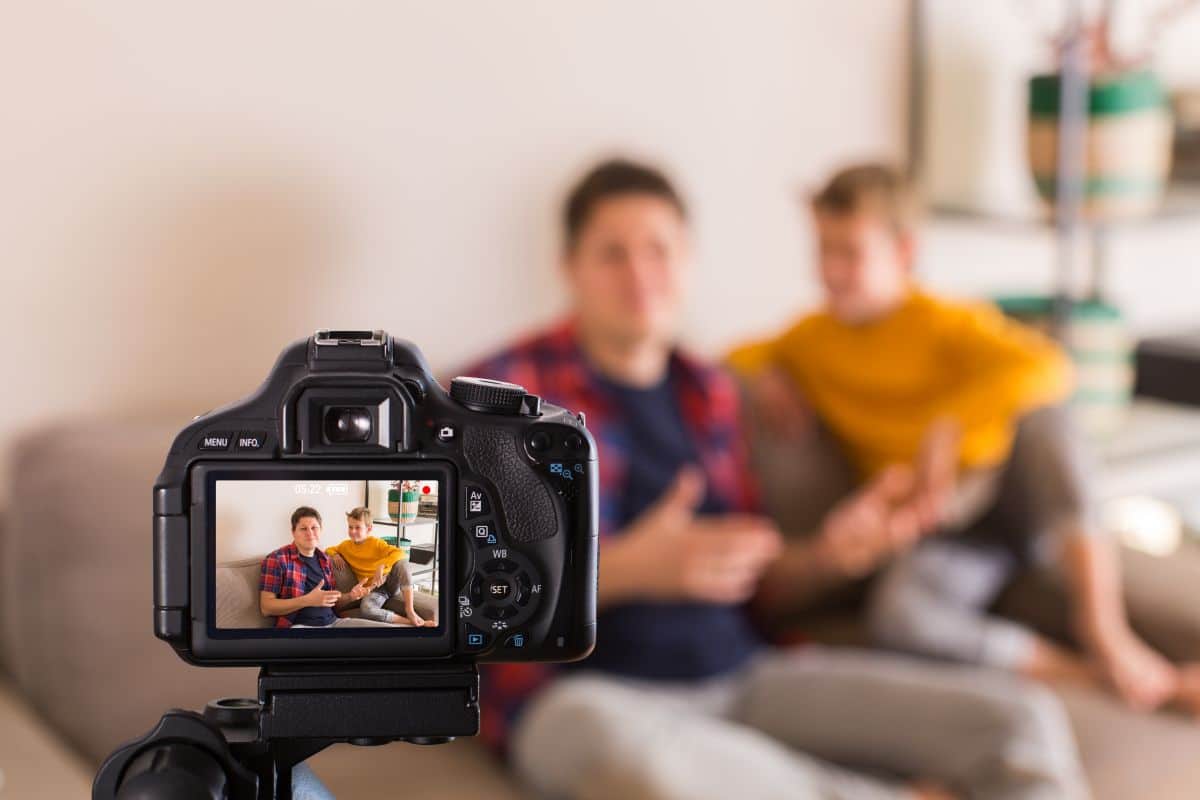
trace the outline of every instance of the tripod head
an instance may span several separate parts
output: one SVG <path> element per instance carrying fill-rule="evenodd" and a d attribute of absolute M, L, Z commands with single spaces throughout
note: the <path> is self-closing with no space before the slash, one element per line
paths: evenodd
<path fill-rule="evenodd" d="M 93 800 L 288 800 L 292 795 L 292 767 L 332 744 L 345 743 L 367 746 L 403 740 L 415 744 L 438 744 L 478 732 L 478 671 L 473 664 L 427 668 L 380 666 L 333 672 L 294 665 L 263 668 L 258 678 L 258 698 L 228 698 L 211 701 L 203 714 L 172 708 L 147 735 L 123 745 L 104 761 L 93 784 Z"/>

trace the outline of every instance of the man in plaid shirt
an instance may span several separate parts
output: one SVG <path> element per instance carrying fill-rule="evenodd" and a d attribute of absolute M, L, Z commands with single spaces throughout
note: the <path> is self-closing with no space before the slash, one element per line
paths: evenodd
<path fill-rule="evenodd" d="M 669 182 L 653 169 L 618 160 L 596 167 L 572 192 L 565 211 L 565 269 L 573 300 L 571 318 L 467 369 L 464 373 L 516 382 L 553 403 L 584 413 L 599 447 L 601 547 L 597 650 L 579 665 L 506 664 L 486 667 L 482 690 L 484 736 L 506 750 L 521 778 L 548 796 L 688 798 L 770 797 L 945 797 L 922 780 L 981 797 L 1084 797 L 1087 792 L 1066 718 L 1049 693 L 981 670 L 807 646 L 786 653 L 760 637 L 745 611 L 753 594 L 768 602 L 836 577 L 851 562 L 862 564 L 864 527 L 892 525 L 890 486 L 870 485 L 836 509 L 816 537 L 784 548 L 774 525 L 758 514 L 742 438 L 736 388 L 722 372 L 680 352 L 673 341 L 689 253 L 684 204 Z M 846 765 L 899 776 L 895 782 L 858 774 Z M 889 555 L 874 536 L 876 560 Z"/>
<path fill-rule="evenodd" d="M 293 542 L 270 553 L 262 561 L 260 580 L 260 610 L 263 615 L 276 617 L 275 628 L 303 627 L 356 626 L 386 624 L 357 619 L 338 618 L 333 609 L 342 599 L 333 578 L 331 559 L 319 548 L 322 520 L 319 512 L 314 508 L 303 506 L 296 509 L 291 516 Z M 366 592 L 363 586 L 357 586 L 349 593 L 349 599 L 360 599 Z"/>

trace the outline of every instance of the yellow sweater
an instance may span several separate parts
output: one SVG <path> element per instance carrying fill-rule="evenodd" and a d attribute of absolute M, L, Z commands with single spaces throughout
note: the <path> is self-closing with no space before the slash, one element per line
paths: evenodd
<path fill-rule="evenodd" d="M 342 557 L 355 574 L 357 580 L 361 581 L 373 576 L 378 566 L 383 564 L 385 576 L 396 563 L 403 559 L 403 552 L 398 548 L 389 544 L 374 536 L 367 536 L 358 544 L 349 538 L 338 544 L 325 549 L 325 554 L 331 557 L 336 554 Z"/>
<path fill-rule="evenodd" d="M 862 475 L 869 476 L 896 462 L 913 462 L 930 423 L 946 416 L 957 421 L 962 433 L 960 464 L 962 468 L 993 466 L 1008 456 L 1016 418 L 1035 407 L 1064 400 L 1072 387 L 1069 362 L 1055 343 L 1037 332 L 1007 318 L 991 304 L 971 304 L 948 301 L 914 290 L 901 307 L 882 319 L 859 325 L 843 323 L 824 310 L 805 317 L 775 338 L 742 346 L 729 356 L 733 367 L 748 376 L 772 365 L 792 376 L 806 401 L 839 440 Z"/>

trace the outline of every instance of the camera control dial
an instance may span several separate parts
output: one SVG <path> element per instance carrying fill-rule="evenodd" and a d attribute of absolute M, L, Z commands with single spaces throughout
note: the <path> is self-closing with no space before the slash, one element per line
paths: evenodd
<path fill-rule="evenodd" d="M 540 403 L 535 396 L 528 395 L 524 387 L 516 384 L 482 378 L 460 376 L 452 380 L 450 390 L 451 397 L 473 411 L 494 414 L 517 415 L 531 408 L 537 408 Z"/>

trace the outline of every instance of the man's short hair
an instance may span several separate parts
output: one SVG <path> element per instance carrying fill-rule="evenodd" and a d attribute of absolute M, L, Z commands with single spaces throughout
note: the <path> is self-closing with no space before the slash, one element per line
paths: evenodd
<path fill-rule="evenodd" d="M 319 525 L 323 525 L 323 521 L 321 515 L 316 509 L 309 506 L 300 506 L 291 514 L 291 524 L 292 530 L 295 530 L 300 520 L 306 517 L 311 517 L 316 519 Z"/>
<path fill-rule="evenodd" d="M 812 207 L 816 212 L 838 216 L 865 214 L 883 221 L 897 235 L 909 235 L 915 230 L 919 214 L 919 205 L 914 185 L 901 171 L 882 163 L 865 163 L 848 167 L 836 172 L 812 198 Z"/>
<path fill-rule="evenodd" d="M 576 183 L 568 195 L 564 207 L 564 244 L 568 251 L 577 244 L 580 235 L 597 206 L 603 201 L 621 196 L 646 195 L 656 197 L 670 204 L 685 219 L 687 215 L 686 207 L 682 197 L 668 178 L 657 168 L 625 159 L 611 159 L 597 164 Z"/>
<path fill-rule="evenodd" d="M 371 511 L 368 507 L 360 506 L 352 509 L 346 513 L 347 520 L 356 520 L 366 525 L 370 525 L 373 516 Z"/>

